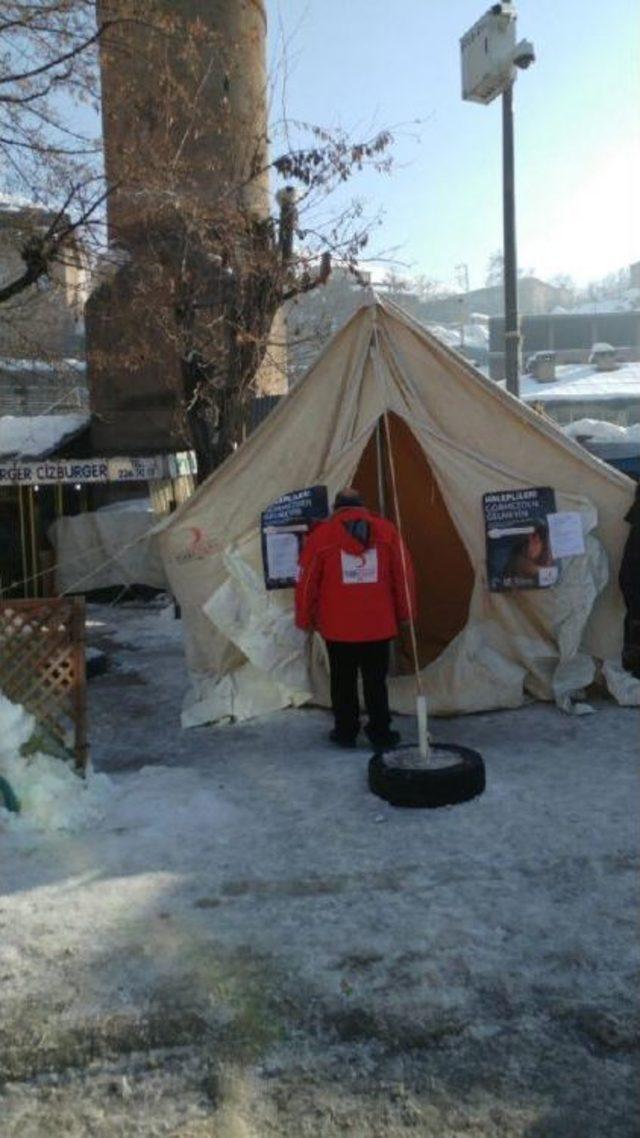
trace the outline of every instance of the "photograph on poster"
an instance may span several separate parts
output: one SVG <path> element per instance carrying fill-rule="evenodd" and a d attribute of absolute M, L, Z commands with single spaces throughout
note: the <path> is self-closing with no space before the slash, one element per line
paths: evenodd
<path fill-rule="evenodd" d="M 532 589 L 547 588 L 557 583 L 559 576 L 559 566 L 551 545 L 548 515 L 556 513 L 555 493 L 552 488 L 544 487 L 487 493 L 482 497 L 486 533 L 488 582 L 490 591 L 498 592 L 516 589 Z"/>

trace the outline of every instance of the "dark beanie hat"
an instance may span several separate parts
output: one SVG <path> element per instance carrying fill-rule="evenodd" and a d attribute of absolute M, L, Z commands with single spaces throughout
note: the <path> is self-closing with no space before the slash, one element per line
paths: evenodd
<path fill-rule="evenodd" d="M 334 510 L 349 507 L 359 507 L 363 506 L 363 501 L 361 496 L 357 492 L 349 490 L 350 491 L 339 491 L 334 500 Z"/>

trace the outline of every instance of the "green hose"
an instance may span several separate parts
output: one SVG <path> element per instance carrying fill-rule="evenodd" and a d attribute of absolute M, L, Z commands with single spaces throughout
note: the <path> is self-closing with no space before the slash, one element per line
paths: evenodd
<path fill-rule="evenodd" d="M 15 813 L 20 813 L 20 805 L 19 801 L 7 780 L 0 775 L 0 806 L 4 806 L 9 811 Z"/>

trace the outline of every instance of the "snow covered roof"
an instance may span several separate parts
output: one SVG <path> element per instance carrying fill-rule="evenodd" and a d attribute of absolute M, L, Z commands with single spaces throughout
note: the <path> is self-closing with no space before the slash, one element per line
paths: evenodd
<path fill-rule="evenodd" d="M 602 372 L 587 364 L 563 365 L 556 368 L 556 380 L 540 383 L 528 374 L 521 377 L 521 398 L 527 403 L 548 403 L 574 401 L 579 402 L 583 401 L 636 400 L 640 399 L 640 361 L 622 364 L 614 371 Z"/>
<path fill-rule="evenodd" d="M 32 458 L 45 457 L 59 449 L 63 444 L 88 427 L 90 419 L 89 414 L 71 413 L 62 415 L 20 416 L 0 416 L 0 458 Z"/>
<path fill-rule="evenodd" d="M 0 210 L 7 211 L 11 211 L 22 210 L 26 208 L 40 208 L 31 201 L 19 195 L 6 193 L 0 194 Z"/>
<path fill-rule="evenodd" d="M 86 361 L 75 358 L 65 358 L 54 362 L 49 360 L 0 357 L 0 371 L 40 373 L 56 373 L 66 371 L 84 372 L 86 368 Z"/>

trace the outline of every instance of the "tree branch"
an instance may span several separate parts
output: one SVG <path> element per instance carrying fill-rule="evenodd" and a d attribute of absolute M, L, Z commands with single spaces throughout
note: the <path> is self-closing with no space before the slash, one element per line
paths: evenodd
<path fill-rule="evenodd" d="M 113 187 L 109 187 L 84 210 L 78 218 L 60 227 L 60 223 L 73 199 L 81 190 L 82 186 L 75 186 L 70 190 L 64 203 L 55 215 L 45 232 L 41 235 L 33 235 L 21 253 L 26 265 L 25 271 L 17 278 L 0 288 L 0 305 L 23 292 L 47 274 L 52 264 L 57 261 L 62 250 L 76 231 L 86 224 L 104 202 L 112 191 Z"/>
<path fill-rule="evenodd" d="M 67 62 L 76 58 L 99 40 L 106 29 L 112 25 L 113 21 L 105 21 L 92 36 L 60 56 L 42 64 L 38 67 L 22 73 L 9 74 L 4 76 L 0 76 L 0 84 L 18 83 L 38 77 Z"/>

